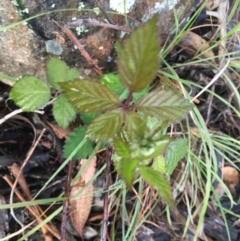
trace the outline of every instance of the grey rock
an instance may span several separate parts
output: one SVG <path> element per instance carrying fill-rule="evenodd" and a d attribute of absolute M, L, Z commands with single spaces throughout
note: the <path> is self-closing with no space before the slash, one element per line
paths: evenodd
<path fill-rule="evenodd" d="M 40 78 L 45 78 L 45 54 L 44 41 L 36 35 L 33 31 L 29 30 L 28 26 L 21 24 L 6 30 L 4 27 L 17 22 L 21 20 L 20 16 L 16 8 L 11 1 L 0 1 L 0 9 L 1 13 L 0 18 L 0 29 L 2 30 L 0 33 L 0 72 L 10 76 L 18 78 L 24 75 L 34 75 Z"/>

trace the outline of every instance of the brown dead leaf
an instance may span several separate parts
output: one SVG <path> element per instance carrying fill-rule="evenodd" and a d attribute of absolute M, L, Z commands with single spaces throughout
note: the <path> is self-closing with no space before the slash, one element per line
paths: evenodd
<path fill-rule="evenodd" d="M 42 225 L 41 228 L 43 235 L 45 238 L 45 240 L 53 240 L 52 236 L 49 234 L 51 233 L 56 237 L 57 237 L 59 240 L 60 236 L 58 229 L 51 223 L 47 223 L 49 224 Z M 22 172 L 21 173 L 18 179 L 18 183 L 27 199 L 28 200 L 32 200 L 33 198 L 25 178 Z M 38 223 L 42 223 L 43 222 L 43 218 L 47 218 L 46 217 L 43 213 L 44 213 L 40 207 L 36 205 L 35 207 L 34 205 L 32 206 L 27 207 L 30 212 L 36 219 Z M 17 177 L 20 171 L 20 167 L 15 163 L 9 168 L 12 174 L 15 178 Z M 18 197 L 22 202 L 25 202 L 25 200 L 18 190 L 14 190 Z M 13 188 L 13 184 L 12 184 L 10 179 L 6 176 L 2 178 Z"/>
<path fill-rule="evenodd" d="M 239 182 L 239 173 L 234 167 L 226 166 L 221 169 L 222 173 L 222 178 L 229 190 L 232 194 L 233 195 L 235 195 L 236 194 L 235 187 Z M 224 193 L 225 191 L 223 185 L 222 185 L 219 183 L 216 189 L 216 193 L 217 192 L 219 197 L 221 197 Z"/>
<path fill-rule="evenodd" d="M 233 184 L 235 187 L 239 182 L 239 173 L 236 169 L 236 168 L 228 166 L 221 168 L 223 181 Z"/>
<path fill-rule="evenodd" d="M 92 183 L 86 186 L 82 184 L 84 183 L 82 182 L 88 183 L 93 177 L 95 173 L 96 159 L 96 155 L 91 161 L 80 178 L 75 182 L 73 187 L 70 193 L 70 198 L 73 197 L 77 196 L 76 198 L 70 201 L 70 209 L 69 207 L 70 218 L 73 226 L 83 240 L 83 228 L 86 222 L 90 212 L 93 199 L 93 190 L 94 188 Z M 84 164 L 88 161 L 84 158 L 81 163 L 82 163 L 82 167 L 85 168 Z M 81 193 L 78 195 L 76 194 Z"/>
<path fill-rule="evenodd" d="M 219 6 L 220 2 L 220 0 L 208 0 L 205 6 L 206 10 L 210 10 L 208 11 L 215 9 Z"/>
<path fill-rule="evenodd" d="M 52 129 L 55 134 L 59 139 L 64 139 L 62 138 L 68 139 L 69 135 L 71 132 L 72 131 L 68 128 L 65 128 L 65 129 L 57 125 L 53 124 L 49 122 L 47 122 L 48 124 Z"/>
<path fill-rule="evenodd" d="M 193 32 L 190 31 L 189 30 L 183 38 L 182 37 L 181 44 L 187 47 L 191 47 L 192 48 L 198 52 L 204 54 L 202 55 L 206 58 L 212 59 L 210 60 L 215 63 L 215 56 L 213 51 L 212 50 L 208 50 L 206 49 L 210 48 L 209 43 L 204 39 L 197 34 Z"/>
<path fill-rule="evenodd" d="M 222 175 L 222 179 L 228 188 L 232 195 L 236 195 L 235 187 L 238 185 L 240 179 L 239 178 L 239 173 L 235 168 L 230 166 L 226 166 L 226 167 L 221 168 Z M 219 182 L 215 189 L 215 191 L 218 197 L 221 198 L 225 192 L 225 189 L 223 184 Z"/>

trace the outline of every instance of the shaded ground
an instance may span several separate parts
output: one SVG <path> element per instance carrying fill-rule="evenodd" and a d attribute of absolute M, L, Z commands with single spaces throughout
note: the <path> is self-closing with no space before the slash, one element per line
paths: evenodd
<path fill-rule="evenodd" d="M 17 62 L 11 62 L 12 66 L 19 66 L 20 73 L 15 67 L 14 71 L 8 66 L 1 65 L 1 72 L 15 78 L 25 74 L 33 74 L 45 80 L 44 70 L 47 59 L 55 54 L 46 51 L 45 45 L 46 41 L 53 40 L 57 42 L 57 51 L 63 52 L 59 55 L 71 67 L 76 66 L 79 70 L 81 76 L 98 77 L 100 72 L 95 71 L 93 64 L 99 67 L 100 71 L 105 72 L 116 71 L 116 51 L 114 47 L 115 42 L 121 44 L 124 40 L 119 37 L 119 32 L 113 29 L 105 27 L 88 25 L 83 33 L 78 37 L 91 58 L 90 62 L 86 60 L 74 46 L 73 42 L 64 35 L 59 27 L 53 20 L 59 24 L 71 22 L 73 18 L 95 19 L 103 23 L 106 17 L 112 25 L 124 26 L 124 16 L 107 14 L 103 11 L 100 15 L 90 12 L 63 12 L 59 14 L 53 14 L 34 19 L 30 23 L 33 30 L 28 40 L 32 45 L 27 44 L 27 50 L 31 49 L 27 58 L 36 60 L 25 65 L 26 61 L 22 59 L 24 54 L 20 52 L 18 56 L 14 54 L 18 50 L 17 43 L 9 35 L 3 42 L 5 47 L 1 50 L 6 53 L 6 49 L 11 49 Z M 1 125 L 0 149 L 0 172 L 3 178 L 0 179 L 1 204 L 8 203 L 11 187 L 6 180 L 13 182 L 12 176 L 14 172 L 19 173 L 14 168 L 13 163 L 21 164 L 42 130 L 47 128 L 29 160 L 24 168 L 23 173 L 32 196 L 36 194 L 63 162 L 62 151 L 65 139 L 73 129 L 81 124 L 80 116 L 74 121 L 68 130 L 59 129 L 53 119 L 50 105 L 44 109 L 44 115 L 36 113 L 21 113 L 8 120 Z M 141 226 L 136 233 L 136 240 L 181 240 L 182 233 L 188 216 L 187 204 L 178 197 L 179 216 L 172 212 L 171 216 L 173 221 L 172 226 L 168 223 L 163 202 L 158 202 L 148 219 L 148 223 Z M 189 39 L 185 39 L 172 47 L 165 59 L 169 65 L 174 67 L 179 77 L 190 81 L 201 86 L 207 86 L 217 73 L 212 66 L 201 64 L 194 65 L 191 61 L 197 52 L 194 45 Z M 206 92 L 197 99 L 196 104 L 201 113 L 209 131 L 216 131 L 225 133 L 237 139 L 239 138 L 240 126 L 239 119 L 229 107 L 217 98 L 216 98 Z M 205 233 L 200 240 L 214 240 L 223 241 L 227 240 L 226 226 L 221 217 L 220 211 L 209 206 L 204 223 L 203 229 Z M 99 240 L 103 217 L 104 208 L 103 204 L 104 194 L 95 197 L 92 210 L 87 224 L 88 230 L 84 231 L 85 240 Z M 67 165 L 55 177 L 51 185 L 40 193 L 37 199 L 44 199 L 58 196 L 64 191 L 67 175 Z M 236 107 L 239 112 L 238 103 L 231 87 L 223 78 L 219 78 L 211 87 L 211 90 Z M 139 25 L 142 17 L 155 5 L 150 1 L 138 1 L 138 4 L 130 14 L 130 29 Z M 20 229 L 19 225 L 9 214 L 9 209 L 6 213 L 0 210 L 0 238 L 4 237 L 6 233 L 13 233 Z M 1 117 L 5 116 L 18 108 L 8 98 L 9 86 L 0 82 L 0 113 Z M 31 16 L 40 12 L 52 10 L 53 1 L 22 1 L 23 6 L 28 8 L 29 12 L 25 17 Z M 200 29 L 199 25 L 211 23 L 209 18 L 204 15 L 194 23 L 198 29 L 194 32 L 209 42 L 218 28 L 210 26 Z M 120 211 L 113 208 L 109 215 L 109 223 L 115 222 L 115 240 L 122 240 L 122 219 Z M 173 16 L 162 15 L 164 20 L 159 20 L 160 28 L 159 40 L 163 43 L 170 43 L 166 39 L 174 19 Z M 233 227 L 233 223 L 239 218 L 229 214 L 227 220 L 229 227 L 231 240 L 239 240 L 238 224 Z M 15 214 L 25 225 L 33 220 L 29 210 L 21 208 L 15 208 Z M 143 196 L 145 205 L 142 212 L 155 204 L 155 195 L 152 189 Z M 104 163 L 109 161 L 110 150 L 106 149 L 98 154 L 97 170 L 101 168 Z M 126 204 L 128 213 L 133 213 L 135 206 L 135 192 L 129 192 Z M 54 8 L 78 8 L 79 2 L 74 0 L 69 2 L 59 1 Z M 239 205 L 231 206 L 228 198 L 221 198 L 222 205 L 239 215 Z M 183 18 L 188 18 L 192 13 L 199 2 L 192 1 Z M 60 233 L 62 215 L 58 214 L 53 220 L 53 225 Z M 95 182 L 95 188 L 102 188 L 105 184 L 105 175 L 109 173 L 104 173 Z M 239 85 L 239 72 L 229 71 L 231 79 L 235 86 Z M 190 225 L 184 240 L 193 240 L 195 228 Z M 77 234 L 69 234 L 73 231 L 69 224 L 65 226 L 69 232 L 68 240 L 80 240 Z M 84 1 L 85 7 L 91 9 L 98 6 L 98 1 Z M 47 216 L 57 210 L 63 204 L 59 202 L 47 210 Z M 202 90 L 197 86 L 191 86 L 191 97 L 196 95 Z M 31 236 L 31 240 L 44 240 L 40 231 Z M 238 181 L 233 189 L 236 200 L 239 198 Z M 27 26 L 19 26 L 22 34 L 26 36 L 29 30 Z M 26 190 L 21 190 L 21 194 L 26 200 L 30 199 Z M 163 71 L 169 72 L 168 68 L 163 61 L 160 66 Z M 108 2 L 103 2 L 103 10 L 109 10 Z M 159 74 L 158 79 L 167 85 L 163 75 Z M 74 163 L 73 175 L 77 172 L 78 163 Z M 113 183 L 118 180 L 114 172 L 111 177 Z M 113 220 L 115 212 L 119 212 L 117 220 Z M 239 19 L 236 14 L 233 23 L 238 23 Z M 41 205 L 42 209 L 47 209 L 50 205 Z M 19 202 L 20 197 L 14 197 L 14 202 Z M 181 9 L 182 2 L 178 1 L 178 9 Z M 20 235 L 9 240 L 17 240 L 22 236 Z M 112 174 L 113 168 L 112 164 L 108 171 Z M 217 47 L 209 55 L 217 53 Z M 178 132 L 180 126 L 176 125 L 174 129 Z M 2 20 L 4 26 L 10 23 Z M 169 25 L 164 24 L 170 18 Z M 15 21 L 19 21 L 17 15 Z M 184 63 L 190 64 L 183 66 Z"/>

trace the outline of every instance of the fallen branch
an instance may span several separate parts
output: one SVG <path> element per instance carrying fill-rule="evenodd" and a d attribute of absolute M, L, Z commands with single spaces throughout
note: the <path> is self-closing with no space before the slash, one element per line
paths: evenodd
<path fill-rule="evenodd" d="M 55 21 L 54 21 L 68 37 L 71 40 L 73 44 L 77 46 L 78 49 L 83 56 L 85 58 L 89 65 L 91 65 L 98 74 L 102 76 L 103 74 L 102 70 L 99 67 L 95 62 L 90 56 L 83 46 L 73 33 L 67 26 L 68 25 L 62 26 L 61 26 Z"/>
<path fill-rule="evenodd" d="M 131 33 L 133 30 L 124 26 L 121 26 L 107 23 L 101 22 L 95 19 L 87 18 L 89 19 L 77 19 L 77 20 L 73 22 L 69 22 L 68 21 L 67 26 L 74 26 L 87 25 L 100 26 L 108 28 L 111 28 L 116 30 L 123 31 L 129 33 Z"/>

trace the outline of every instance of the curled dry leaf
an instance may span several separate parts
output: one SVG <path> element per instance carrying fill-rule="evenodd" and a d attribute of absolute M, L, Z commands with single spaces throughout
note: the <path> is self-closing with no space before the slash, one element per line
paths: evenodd
<path fill-rule="evenodd" d="M 212 50 L 207 48 L 210 48 L 209 43 L 197 34 L 190 31 L 186 33 L 186 34 L 182 39 L 181 44 L 187 47 L 193 48 L 195 50 L 200 53 L 202 53 L 205 58 L 207 58 L 211 59 L 212 62 L 215 63 L 215 59 L 214 61 L 215 56 Z"/>
<path fill-rule="evenodd" d="M 81 176 L 74 184 L 70 193 L 70 198 L 74 198 L 74 199 L 70 201 L 70 209 L 69 207 L 70 218 L 73 226 L 83 240 L 83 228 L 86 222 L 90 212 L 93 199 L 93 190 L 94 188 L 92 183 L 86 185 L 93 177 L 95 173 L 96 159 L 96 155 L 91 161 L 87 167 L 85 168 L 85 165 L 87 161 L 88 160 L 84 159 L 81 162 L 82 166 L 85 170 Z"/>
<path fill-rule="evenodd" d="M 225 183 L 229 190 L 232 194 L 233 195 L 237 194 L 236 193 L 235 188 L 238 184 L 239 182 L 239 172 L 233 167 L 227 166 L 222 168 L 221 167 L 222 175 L 222 179 Z M 225 190 L 222 184 L 220 183 L 219 182 L 215 190 L 218 195 L 219 198 L 222 197 L 225 192 Z"/>
<path fill-rule="evenodd" d="M 211 10 L 216 9 L 219 5 L 220 4 L 220 0 L 208 0 L 205 6 L 206 11 L 207 10 Z"/>
<path fill-rule="evenodd" d="M 226 166 L 228 167 L 224 167 L 221 169 L 222 173 L 222 177 L 224 182 L 225 182 L 232 194 L 235 194 L 235 185 L 236 187 L 239 183 L 239 173 L 234 167 Z"/>
<path fill-rule="evenodd" d="M 64 139 L 62 138 L 68 139 L 69 135 L 71 132 L 70 128 L 63 128 L 57 125 L 53 124 L 49 122 L 46 123 L 51 127 L 53 131 L 59 139 Z"/>

